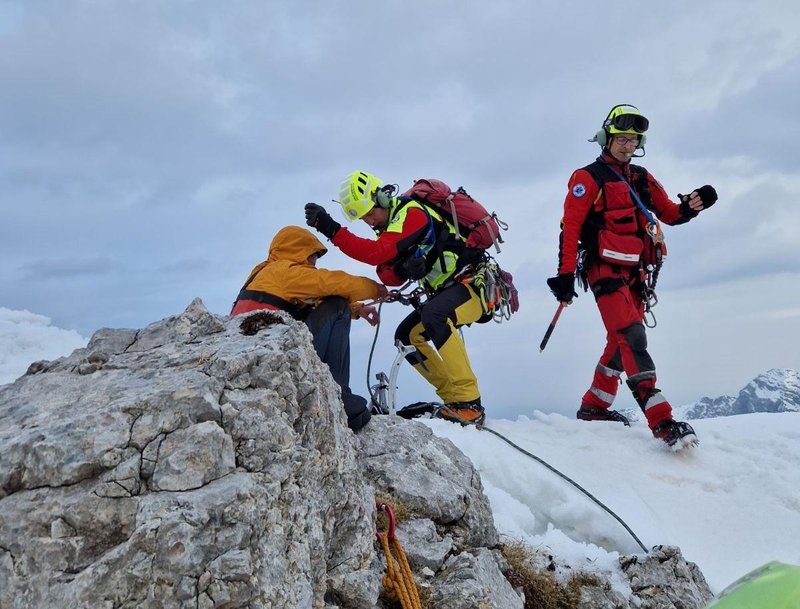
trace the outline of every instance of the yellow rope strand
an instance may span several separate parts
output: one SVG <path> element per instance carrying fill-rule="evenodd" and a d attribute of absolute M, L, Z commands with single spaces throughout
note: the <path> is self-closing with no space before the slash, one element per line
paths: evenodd
<path fill-rule="evenodd" d="M 384 576 L 383 583 L 388 595 L 399 600 L 403 609 L 422 609 L 421 603 L 413 576 L 406 556 L 398 539 L 394 536 L 391 541 L 396 557 L 392 553 L 387 535 L 379 535 L 380 540 L 387 562 L 387 572 Z"/>

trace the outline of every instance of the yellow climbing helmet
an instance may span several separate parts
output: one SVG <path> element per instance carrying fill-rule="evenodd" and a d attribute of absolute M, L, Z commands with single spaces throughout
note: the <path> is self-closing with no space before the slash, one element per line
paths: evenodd
<path fill-rule="evenodd" d="M 649 120 L 634 106 L 626 104 L 622 104 L 612 108 L 603 124 L 603 128 L 610 134 L 632 133 L 643 134 L 649 129 Z"/>
<path fill-rule="evenodd" d="M 590 141 L 596 142 L 602 147 L 606 146 L 609 142 L 611 136 L 619 134 L 638 134 L 640 142 L 637 148 L 642 148 L 647 140 L 645 134 L 649 127 L 649 121 L 636 107 L 629 104 L 620 104 L 612 108 L 605 119 L 601 128 Z"/>
<path fill-rule="evenodd" d="M 365 215 L 378 203 L 376 194 L 383 184 L 382 180 L 372 174 L 361 171 L 356 171 L 349 175 L 341 184 L 338 201 L 341 206 L 346 217 L 351 221 L 359 219 Z"/>

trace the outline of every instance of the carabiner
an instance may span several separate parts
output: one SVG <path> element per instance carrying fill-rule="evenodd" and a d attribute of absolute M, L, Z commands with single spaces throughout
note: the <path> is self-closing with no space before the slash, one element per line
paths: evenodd
<path fill-rule="evenodd" d="M 389 521 L 389 525 L 387 531 L 383 532 L 379 530 L 376 531 L 376 537 L 380 540 L 385 535 L 389 542 L 395 538 L 396 528 L 396 522 L 394 513 L 391 507 L 384 502 L 376 501 L 376 507 L 378 511 L 382 511 L 386 513 Z"/>
<path fill-rule="evenodd" d="M 650 237 L 655 245 L 659 245 L 663 243 L 663 233 L 661 229 L 660 225 L 656 219 L 655 221 L 647 224 L 645 228 L 646 232 Z"/>

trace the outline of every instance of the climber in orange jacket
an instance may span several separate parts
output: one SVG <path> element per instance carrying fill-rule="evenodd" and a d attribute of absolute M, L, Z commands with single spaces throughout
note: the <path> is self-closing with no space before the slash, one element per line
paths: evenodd
<path fill-rule="evenodd" d="M 378 324 L 378 313 L 375 306 L 361 304 L 362 300 L 382 299 L 388 292 L 384 286 L 368 278 L 351 275 L 345 272 L 316 268 L 316 261 L 328 251 L 315 235 L 305 228 L 290 225 L 280 230 L 271 241 L 268 259 L 255 266 L 238 295 L 231 312 L 233 316 L 261 309 L 286 311 L 296 319 L 304 321 L 312 334 L 314 347 L 322 362 L 328 365 L 334 380 L 340 385 L 349 427 L 355 431 L 363 426 L 371 419 L 365 398 L 352 393 L 349 386 L 350 366 L 350 352 L 349 333 L 352 318 L 362 318 L 372 325 Z"/>

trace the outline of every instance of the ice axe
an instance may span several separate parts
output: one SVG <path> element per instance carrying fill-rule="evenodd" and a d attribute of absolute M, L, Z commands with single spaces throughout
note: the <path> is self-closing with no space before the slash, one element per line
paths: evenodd
<path fill-rule="evenodd" d="M 560 316 L 562 312 L 566 305 L 564 302 L 560 302 L 558 307 L 540 344 L 540 353 L 544 350 L 552 334 Z"/>

